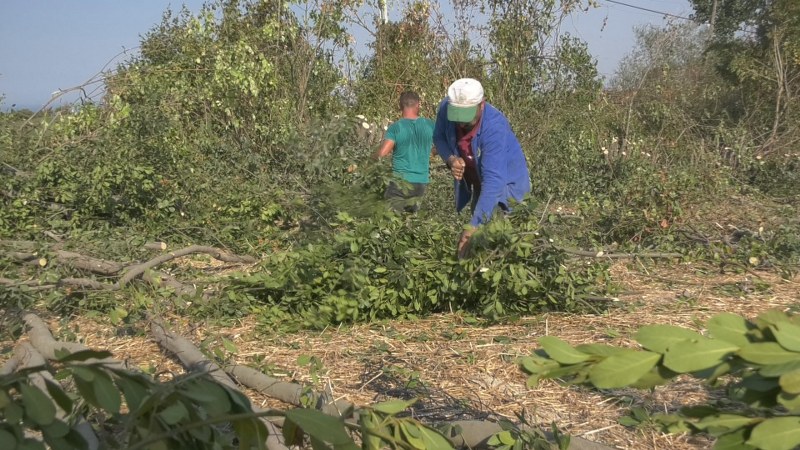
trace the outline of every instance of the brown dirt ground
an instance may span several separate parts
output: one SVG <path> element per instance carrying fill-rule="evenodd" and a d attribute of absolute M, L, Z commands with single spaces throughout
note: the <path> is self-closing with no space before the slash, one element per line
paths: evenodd
<path fill-rule="evenodd" d="M 410 379 L 428 390 L 430 404 L 437 402 L 450 413 L 477 411 L 513 419 L 522 412 L 530 421 L 547 426 L 554 421 L 562 431 L 623 449 L 683 449 L 710 448 L 712 441 L 704 437 L 663 435 L 653 426 L 626 428 L 616 422 L 633 405 L 644 406 L 653 412 L 670 411 L 682 405 L 699 403 L 712 394 L 697 382 L 688 378 L 650 392 L 623 390 L 600 392 L 580 387 L 568 387 L 549 380 L 532 389 L 525 386 L 526 377 L 514 362 L 515 358 L 532 352 L 540 336 L 553 335 L 572 343 L 602 342 L 619 345 L 634 345 L 630 338 L 639 326 L 647 324 L 672 324 L 698 330 L 707 319 L 719 312 L 732 312 L 751 318 L 770 308 L 786 309 L 800 307 L 800 276 L 787 280 L 768 272 L 730 273 L 722 274 L 710 267 L 688 264 L 647 266 L 630 262 L 619 262 L 612 267 L 612 277 L 621 284 L 624 292 L 607 313 L 592 315 L 547 314 L 523 318 L 509 324 L 486 326 L 469 325 L 459 314 L 447 314 L 410 321 L 393 321 L 287 334 L 266 335 L 253 318 L 228 326 L 173 318 L 173 327 L 197 343 L 205 341 L 220 349 L 223 337 L 231 341 L 238 351 L 230 357 L 237 362 L 259 368 L 276 377 L 310 384 L 310 367 L 298 365 L 298 356 L 316 356 L 322 364 L 318 389 L 329 389 L 335 396 L 361 405 L 384 399 L 392 387 L 413 391 Z M 106 349 L 140 367 L 163 373 L 181 373 L 181 367 L 146 335 L 119 336 L 106 317 L 79 317 L 49 321 L 55 335 L 74 334 L 87 346 Z M 251 391 L 251 400 L 259 407 L 287 407 Z M 0 341 L 6 350 L 12 343 Z"/>

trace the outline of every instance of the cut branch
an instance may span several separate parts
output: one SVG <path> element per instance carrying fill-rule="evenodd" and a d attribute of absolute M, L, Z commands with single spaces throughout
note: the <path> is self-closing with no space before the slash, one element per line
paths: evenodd
<path fill-rule="evenodd" d="M 355 405 L 344 400 L 334 401 L 328 393 L 319 393 L 310 391 L 299 384 L 278 380 L 250 367 L 239 365 L 233 365 L 225 368 L 226 372 L 242 384 L 267 396 L 295 406 L 302 406 L 301 399 L 305 397 L 309 398 L 316 408 L 326 414 L 339 417 L 349 411 L 354 411 Z"/>
<path fill-rule="evenodd" d="M 253 263 L 257 261 L 253 258 L 248 256 L 242 256 L 226 253 L 220 249 L 213 247 L 194 245 L 182 249 L 159 256 L 143 263 L 132 266 L 126 269 L 124 274 L 120 279 L 118 283 L 121 287 L 125 285 L 142 274 L 147 270 L 174 259 L 191 254 L 198 253 L 205 253 L 223 262 L 238 263 Z"/>
<path fill-rule="evenodd" d="M 55 256 L 60 262 L 64 262 L 77 269 L 84 270 L 94 273 L 104 275 L 113 275 L 119 273 L 124 267 L 122 264 L 112 261 L 92 257 L 69 251 L 58 251 Z"/>
<path fill-rule="evenodd" d="M 164 242 L 150 242 L 152 243 L 147 243 L 142 247 L 149 250 L 163 251 L 167 249 L 167 244 Z"/>
<path fill-rule="evenodd" d="M 157 342 L 164 348 L 176 355 L 187 370 L 205 372 L 209 374 L 218 382 L 235 391 L 239 391 L 238 387 L 230 377 L 216 364 L 208 359 L 188 340 L 168 330 L 160 322 L 151 319 L 151 331 Z M 268 450 L 289 450 L 283 441 L 283 437 L 277 426 L 265 418 L 261 418 L 267 428 L 268 434 L 266 445 Z M 257 408 L 252 408 L 257 412 Z"/>
<path fill-rule="evenodd" d="M 35 314 L 26 312 L 22 314 L 22 318 L 27 327 L 27 333 L 33 346 L 41 355 L 50 360 L 58 360 L 56 352 L 60 350 L 65 350 L 71 353 L 90 350 L 90 348 L 80 343 L 56 341 L 44 321 Z M 126 365 L 120 361 L 109 357 L 109 358 L 98 359 L 92 358 L 86 360 L 87 363 L 101 363 L 109 367 L 119 369 L 126 369 Z"/>
<path fill-rule="evenodd" d="M 195 286 L 183 283 L 172 276 L 160 271 L 151 271 L 159 265 L 183 256 L 200 253 L 207 254 L 218 260 L 231 263 L 255 263 L 255 259 L 249 256 L 242 256 L 228 253 L 216 247 L 194 245 L 156 257 L 144 262 L 127 266 L 121 263 L 93 257 L 70 251 L 55 250 L 53 260 L 79 270 L 107 276 L 122 274 L 118 281 L 113 283 L 104 282 L 85 277 L 66 277 L 53 284 L 42 284 L 32 281 L 18 281 L 0 277 L 0 284 L 13 287 L 30 286 L 30 290 L 43 290 L 61 287 L 69 287 L 90 290 L 101 290 L 112 291 L 121 289 L 135 279 L 140 277 L 154 285 L 164 286 L 173 289 L 178 296 L 195 296 L 198 290 Z M 45 265 L 47 260 L 35 253 L 36 243 L 28 241 L 0 241 L 0 246 L 13 249 L 5 254 L 13 259 L 28 265 Z M 146 244 L 150 248 L 165 248 L 166 244 L 162 242 Z"/>

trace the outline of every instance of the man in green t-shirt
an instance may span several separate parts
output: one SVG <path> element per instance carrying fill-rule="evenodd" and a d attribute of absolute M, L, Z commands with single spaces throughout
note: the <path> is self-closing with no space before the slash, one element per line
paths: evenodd
<path fill-rule="evenodd" d="M 385 197 L 392 208 L 397 211 L 416 212 L 419 208 L 419 200 L 423 195 L 429 180 L 429 165 L 430 157 L 433 153 L 433 145 L 432 141 L 434 125 L 433 121 L 419 116 L 420 106 L 420 98 L 416 92 L 407 91 L 401 94 L 399 102 L 401 113 L 401 119 L 391 124 L 384 135 L 384 140 L 373 158 L 385 157 L 392 153 L 392 161 L 393 179 L 386 188 Z"/>

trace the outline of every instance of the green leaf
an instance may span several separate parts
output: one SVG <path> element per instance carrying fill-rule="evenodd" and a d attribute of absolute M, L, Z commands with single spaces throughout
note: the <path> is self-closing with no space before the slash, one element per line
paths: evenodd
<path fill-rule="evenodd" d="M 800 370 L 800 360 L 779 364 L 771 365 L 767 365 L 759 369 L 759 373 L 763 376 L 768 377 L 778 377 L 786 373 L 791 372 L 796 370 Z"/>
<path fill-rule="evenodd" d="M 439 432 L 428 427 L 424 426 L 420 426 L 420 431 L 422 435 L 422 438 L 425 444 L 425 449 L 434 450 L 453 450 L 453 446 L 447 438 Z"/>
<path fill-rule="evenodd" d="M 594 356 L 600 356 L 604 357 L 613 356 L 625 352 L 629 349 L 620 348 L 604 344 L 593 344 L 581 344 L 576 346 L 575 349 L 581 352 Z"/>
<path fill-rule="evenodd" d="M 312 450 L 332 450 L 334 449 L 322 440 L 316 437 L 312 436 L 310 438 L 311 446 Z"/>
<path fill-rule="evenodd" d="M 71 412 L 73 402 L 69 397 L 63 390 L 60 384 L 58 384 L 48 379 L 44 379 L 45 385 L 49 395 L 56 403 L 62 410 L 68 413 Z"/>
<path fill-rule="evenodd" d="M 42 427 L 42 430 L 48 441 L 52 438 L 61 438 L 67 435 L 70 431 L 70 427 L 64 422 L 60 420 L 55 420 L 50 424 Z"/>
<path fill-rule="evenodd" d="M 18 444 L 17 450 L 47 450 L 44 444 L 38 440 L 30 438 L 26 438 L 25 440 Z"/>
<path fill-rule="evenodd" d="M 704 337 L 697 332 L 681 327 L 665 325 L 648 325 L 640 328 L 633 338 L 646 349 L 660 353 L 665 353 L 669 347 L 675 343 L 688 340 L 695 341 L 704 339 Z"/>
<path fill-rule="evenodd" d="M 516 441 L 513 436 L 512 436 L 510 431 L 506 430 L 501 432 L 496 435 L 500 443 L 507 445 L 513 445 Z"/>
<path fill-rule="evenodd" d="M 93 358 L 96 359 L 102 359 L 111 357 L 112 353 L 108 351 L 99 351 L 89 349 L 67 354 L 57 359 L 62 363 L 66 362 L 85 361 Z"/>
<path fill-rule="evenodd" d="M 0 391 L 0 410 L 4 409 L 7 405 L 11 404 L 11 400 L 7 393 L 5 391 L 1 390 Z"/>
<path fill-rule="evenodd" d="M 109 412 L 115 414 L 119 413 L 121 405 L 121 399 L 120 394 L 109 375 L 103 372 L 98 372 L 92 384 L 94 389 L 95 395 L 100 407 Z"/>
<path fill-rule="evenodd" d="M 673 378 L 679 375 L 679 374 L 661 365 L 658 364 L 649 371 L 629 386 L 639 389 L 649 389 L 653 387 L 663 385 L 669 382 Z"/>
<path fill-rule="evenodd" d="M 4 409 L 4 417 L 8 422 L 13 423 L 21 421 L 24 415 L 24 409 L 16 403 L 9 403 Z"/>
<path fill-rule="evenodd" d="M 782 311 L 775 309 L 771 309 L 759 314 L 758 319 L 759 320 L 767 324 L 772 325 L 788 322 L 791 320 L 786 313 Z"/>
<path fill-rule="evenodd" d="M 149 388 L 148 384 L 137 376 L 123 375 L 116 377 L 116 383 L 123 393 L 129 410 L 137 410 L 147 396 Z"/>
<path fill-rule="evenodd" d="M 780 417 L 776 418 L 767 419 L 755 426 L 751 432 L 750 437 L 746 443 L 755 447 L 767 450 L 791 450 L 800 444 L 800 417 Z"/>
<path fill-rule="evenodd" d="M 679 409 L 681 417 L 696 418 L 703 418 L 719 414 L 719 410 L 713 406 L 701 404 L 699 405 L 686 406 Z"/>
<path fill-rule="evenodd" d="M 230 389 L 228 386 L 220 385 L 227 393 L 232 405 L 231 412 L 236 413 L 252 412 L 252 406 L 248 398 L 242 393 L 236 390 Z"/>
<path fill-rule="evenodd" d="M 0 448 L 7 449 L 12 449 L 16 448 L 17 441 L 14 435 L 0 428 Z"/>
<path fill-rule="evenodd" d="M 219 416 L 228 413 L 232 407 L 229 396 L 224 388 L 215 382 L 207 379 L 197 379 L 192 383 L 187 383 L 182 391 L 186 396 L 195 400 L 212 416 Z"/>
<path fill-rule="evenodd" d="M 223 338 L 223 346 L 228 353 L 236 354 L 238 351 L 236 347 L 233 343 L 233 342 L 225 338 Z"/>
<path fill-rule="evenodd" d="M 62 440 L 65 444 L 64 448 L 71 450 L 79 450 L 89 449 L 89 446 L 84 437 L 74 428 L 69 430 L 67 435 L 62 438 Z"/>
<path fill-rule="evenodd" d="M 701 337 L 701 339 L 696 341 L 691 341 L 685 340 L 671 344 L 664 355 L 663 365 L 672 370 L 679 373 L 685 373 L 699 371 L 720 364 L 726 356 L 737 351 L 739 347 L 726 341 L 714 340 Z"/>
<path fill-rule="evenodd" d="M 738 360 L 727 360 L 717 365 L 709 368 L 694 372 L 693 375 L 698 378 L 706 380 L 706 383 L 710 385 L 714 385 L 720 377 L 729 373 L 735 370 L 734 364 Z"/>
<path fill-rule="evenodd" d="M 239 450 L 250 450 L 254 448 L 261 449 L 265 449 L 265 444 L 268 434 L 266 427 L 263 422 L 254 418 L 239 420 L 234 422 L 233 425 L 239 440 Z"/>
<path fill-rule="evenodd" d="M 598 388 L 604 389 L 625 387 L 637 381 L 652 369 L 658 362 L 661 358 L 661 354 L 645 351 L 635 351 L 629 350 L 629 351 L 608 357 L 590 369 L 589 378 L 593 385 Z"/>
<path fill-rule="evenodd" d="M 390 415 L 394 415 L 405 410 L 417 401 L 417 399 L 408 400 L 401 400 L 395 399 L 371 405 L 371 408 L 382 413 Z"/>
<path fill-rule="evenodd" d="M 25 415 L 29 417 L 37 424 L 43 426 L 51 424 L 55 420 L 56 409 L 51 399 L 46 396 L 42 391 L 35 386 L 29 385 L 25 383 L 18 384 L 22 397 L 22 402 L 25 409 Z"/>
<path fill-rule="evenodd" d="M 567 343 L 553 336 L 545 336 L 540 338 L 539 339 L 539 343 L 551 358 L 562 364 L 576 364 L 588 360 L 590 356 L 575 349 Z"/>
<path fill-rule="evenodd" d="M 749 343 L 747 332 L 755 327 L 741 316 L 730 313 L 722 313 L 713 317 L 708 321 L 707 325 L 710 335 L 714 338 L 724 340 L 739 346 L 743 346 Z"/>
<path fill-rule="evenodd" d="M 781 392 L 777 398 L 778 403 L 785 407 L 790 413 L 797 415 L 800 411 L 800 395 L 794 394 L 788 394 L 785 392 Z"/>
<path fill-rule="evenodd" d="M 96 373 L 96 369 L 84 366 L 74 366 L 70 368 L 70 369 L 74 377 L 77 377 L 87 382 L 93 381 Z"/>
<path fill-rule="evenodd" d="M 551 359 L 538 356 L 539 355 L 532 355 L 519 358 L 519 362 L 525 371 L 531 374 L 536 374 L 548 371 L 559 367 L 559 363 Z"/>
<path fill-rule="evenodd" d="M 363 431 L 362 436 L 362 450 L 379 450 L 382 448 L 381 443 L 381 439 L 373 434 L 366 431 L 376 431 L 385 433 L 385 429 L 377 429 L 377 425 L 380 420 L 373 411 L 364 411 L 359 414 L 359 423 Z M 284 425 L 284 431 L 286 426 Z"/>
<path fill-rule="evenodd" d="M 783 322 L 772 325 L 770 328 L 778 343 L 786 349 L 795 352 L 800 352 L 800 326 L 787 322 Z"/>
<path fill-rule="evenodd" d="M 415 424 L 407 421 L 401 421 L 399 424 L 400 428 L 403 433 L 406 442 L 416 449 L 425 450 L 425 442 L 421 438 L 421 433 L 419 429 Z"/>
<path fill-rule="evenodd" d="M 796 370 L 791 372 L 786 373 L 780 376 L 779 383 L 783 391 L 792 394 L 800 394 L 800 370 Z"/>
<path fill-rule="evenodd" d="M 628 427 L 634 427 L 639 426 L 641 422 L 635 418 L 630 416 L 621 416 L 617 421 L 619 424 Z"/>
<path fill-rule="evenodd" d="M 787 363 L 794 361 L 800 361 L 800 354 L 787 351 L 780 344 L 773 342 L 759 342 L 757 343 L 751 343 L 741 348 L 738 353 L 738 356 L 752 363 L 766 365 L 773 365 Z"/>
<path fill-rule="evenodd" d="M 747 430 L 741 429 L 718 437 L 713 449 L 714 450 L 756 450 L 755 447 L 745 444 L 746 439 L 745 435 Z"/>
<path fill-rule="evenodd" d="M 709 416 L 702 419 L 698 422 L 694 424 L 699 430 L 706 430 L 711 434 L 717 436 L 735 430 L 742 428 L 759 419 L 732 414 L 717 414 L 719 415 Z"/>
<path fill-rule="evenodd" d="M 755 407 L 768 408 L 775 406 L 777 403 L 777 397 L 782 393 L 779 387 L 771 391 L 766 392 L 747 388 L 742 386 L 732 386 L 729 390 L 728 397 L 733 400 Z"/>
<path fill-rule="evenodd" d="M 165 408 L 157 414 L 167 425 L 174 425 L 189 417 L 189 412 L 183 402 L 179 401 L 176 401 Z"/>
<path fill-rule="evenodd" d="M 103 407 L 99 403 L 92 383 L 87 381 L 80 377 L 74 377 L 73 379 L 78 390 L 83 399 L 91 405 L 99 408 Z"/>
<path fill-rule="evenodd" d="M 743 376 L 740 383 L 738 385 L 757 392 L 767 392 L 771 390 L 775 390 L 779 388 L 778 380 L 774 378 L 769 378 L 763 377 L 757 373 L 748 373 Z"/>
<path fill-rule="evenodd" d="M 358 450 L 358 447 L 346 431 L 343 422 L 336 418 L 326 415 L 319 411 L 300 408 L 286 411 L 285 418 L 299 426 L 306 433 L 313 438 L 332 444 L 336 450 Z"/>
<path fill-rule="evenodd" d="M 291 421 L 284 421 L 282 432 L 286 445 L 292 446 L 297 445 L 301 445 L 303 442 L 303 433 L 301 428 L 295 423 Z"/>

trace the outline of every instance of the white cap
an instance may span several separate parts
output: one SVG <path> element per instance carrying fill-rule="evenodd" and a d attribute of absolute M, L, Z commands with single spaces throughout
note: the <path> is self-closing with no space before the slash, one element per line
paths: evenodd
<path fill-rule="evenodd" d="M 448 89 L 448 120 L 455 122 L 463 122 L 467 123 L 473 120 L 477 112 L 477 108 L 484 99 L 484 91 L 480 82 L 471 78 L 461 78 L 452 83 Z"/>

